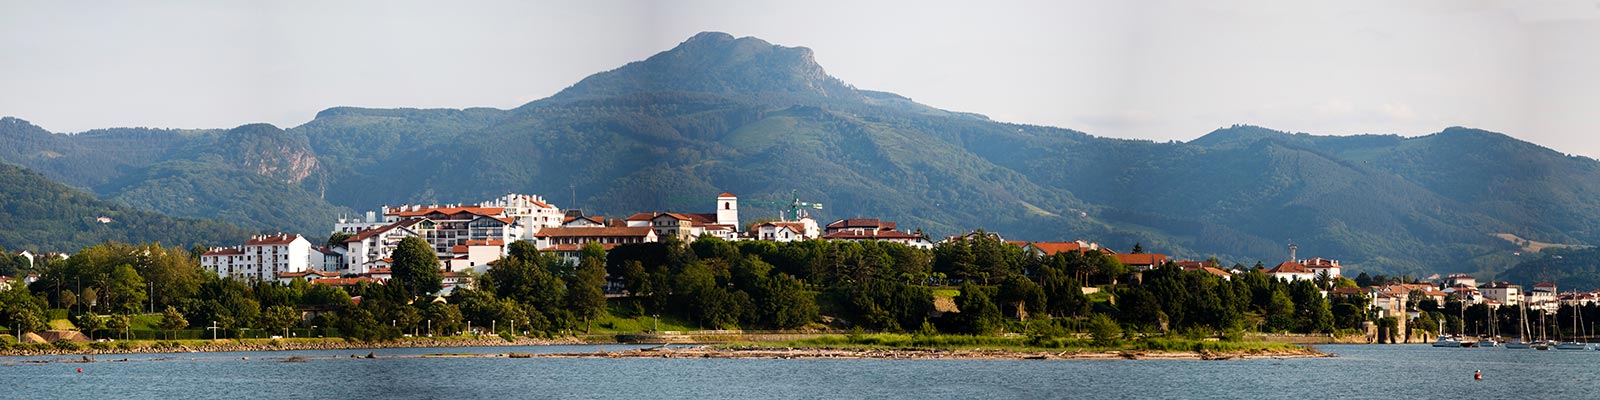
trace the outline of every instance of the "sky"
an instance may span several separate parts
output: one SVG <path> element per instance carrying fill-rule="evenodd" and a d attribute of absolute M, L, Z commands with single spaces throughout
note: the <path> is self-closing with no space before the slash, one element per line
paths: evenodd
<path fill-rule="evenodd" d="M 1501 132 L 1571 154 L 1600 156 L 1600 0 L 1494 1 L 1489 0 L 1293 2 L 1271 1 L 694 1 L 229 1 L 0 1 L 0 112 L 62 133 L 109 127 L 228 128 L 256 121 L 295 127 L 329 107 L 510 108 L 553 94 L 585 77 L 668 49 L 700 31 L 758 37 L 780 45 L 810 47 L 827 72 L 859 88 L 894 92 L 942 109 L 980 113 L 1000 121 L 1065 127 L 1100 136 L 1187 141 L 1226 125 L 1249 124 L 1293 132 L 1335 135 L 1371 133 L 1417 136 L 1460 125 Z"/>

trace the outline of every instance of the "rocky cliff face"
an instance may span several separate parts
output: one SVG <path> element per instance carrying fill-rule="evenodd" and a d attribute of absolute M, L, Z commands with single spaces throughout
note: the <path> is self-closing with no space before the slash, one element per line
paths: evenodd
<path fill-rule="evenodd" d="M 243 126 L 230 130 L 223 135 L 220 148 L 232 148 L 231 154 L 224 154 L 225 158 L 232 160 L 244 170 L 279 181 L 290 184 L 299 184 L 312 176 L 320 170 L 319 160 L 303 137 L 296 137 L 274 126 L 266 124 L 254 124 Z"/>

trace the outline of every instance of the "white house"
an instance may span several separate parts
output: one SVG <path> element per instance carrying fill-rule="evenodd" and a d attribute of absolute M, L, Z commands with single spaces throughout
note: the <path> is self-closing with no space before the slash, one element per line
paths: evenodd
<path fill-rule="evenodd" d="M 392 223 L 377 228 L 360 231 L 345 241 L 346 252 L 343 259 L 344 264 L 342 272 L 353 274 L 358 274 L 367 272 L 379 262 L 390 257 L 400 241 L 406 237 L 422 237 L 408 226 L 416 226 L 421 224 L 421 220 L 409 220 Z"/>
<path fill-rule="evenodd" d="M 1276 279 L 1283 279 L 1291 282 L 1299 280 L 1311 280 L 1315 279 L 1315 273 L 1300 263 L 1293 261 L 1286 261 L 1266 271 L 1266 274 Z"/>
<path fill-rule="evenodd" d="M 923 235 L 902 232 L 895 229 L 896 223 L 864 218 L 862 219 L 844 219 L 828 224 L 823 238 L 832 241 L 883 241 L 903 244 L 920 249 L 933 249 L 933 243 Z"/>
<path fill-rule="evenodd" d="M 1520 304 L 1524 301 L 1521 285 L 1514 285 L 1507 282 L 1489 282 L 1478 287 L 1479 291 L 1485 299 L 1493 299 L 1504 305 L 1513 306 Z"/>
<path fill-rule="evenodd" d="M 551 252 L 560 256 L 573 263 L 577 262 L 583 246 L 589 243 L 598 243 L 608 251 L 619 245 L 654 242 L 658 239 L 655 229 L 648 227 L 588 227 L 576 228 L 559 227 L 555 228 L 546 228 L 535 234 L 535 243 L 541 252 Z"/>
<path fill-rule="evenodd" d="M 1319 274 L 1324 274 L 1330 278 L 1337 278 L 1341 277 L 1342 267 L 1338 260 L 1332 260 L 1321 258 L 1314 258 L 1301 261 L 1301 264 L 1313 273 L 1313 277 Z"/>

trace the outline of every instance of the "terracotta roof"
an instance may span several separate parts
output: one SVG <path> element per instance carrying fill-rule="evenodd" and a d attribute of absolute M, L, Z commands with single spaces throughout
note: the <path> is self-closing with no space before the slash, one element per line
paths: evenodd
<path fill-rule="evenodd" d="M 1149 253 L 1141 253 L 1139 254 L 1113 254 L 1112 256 L 1125 265 L 1149 265 L 1153 266 L 1162 264 L 1167 261 L 1167 257 L 1163 254 Z"/>
<path fill-rule="evenodd" d="M 852 218 L 850 219 L 842 219 L 828 224 L 825 228 L 830 230 L 835 229 L 864 228 L 891 230 L 897 229 L 895 222 L 888 222 L 882 221 L 876 218 Z"/>
<path fill-rule="evenodd" d="M 1297 262 L 1288 261 L 1280 264 L 1265 272 L 1269 274 L 1276 273 L 1303 273 L 1307 274 L 1312 272 L 1301 264 Z"/>
<path fill-rule="evenodd" d="M 242 255 L 245 253 L 241 250 L 236 248 L 216 248 L 210 250 L 203 254 L 203 256 L 212 256 L 235 255 Z"/>
<path fill-rule="evenodd" d="M 1330 295 L 1338 294 L 1345 295 L 1364 294 L 1366 290 L 1359 288 L 1336 288 L 1329 291 Z"/>
<path fill-rule="evenodd" d="M 584 216 L 582 217 L 568 216 L 563 219 L 563 224 L 569 223 L 580 219 L 594 223 L 600 225 L 605 225 L 605 216 Z"/>
<path fill-rule="evenodd" d="M 1051 256 L 1065 252 L 1077 252 L 1082 253 L 1084 250 L 1082 246 L 1075 242 L 1031 242 L 1030 245 L 1047 255 Z"/>
<path fill-rule="evenodd" d="M 370 229 L 362 230 L 353 235 L 344 241 L 346 243 L 360 242 L 393 229 L 399 226 L 409 220 L 402 220 L 394 223 Z"/>
<path fill-rule="evenodd" d="M 724 192 L 717 197 L 722 198 L 735 198 L 737 197 L 733 194 L 728 192 Z"/>
<path fill-rule="evenodd" d="M 844 240 L 878 240 L 901 239 L 916 239 L 920 237 L 908 233 L 891 230 L 852 231 L 841 231 L 825 235 L 823 239 Z"/>
<path fill-rule="evenodd" d="M 283 245 L 288 244 L 301 237 L 297 234 L 295 235 L 285 235 L 263 236 L 252 237 L 245 245 Z"/>
<path fill-rule="evenodd" d="M 641 237 L 649 236 L 654 230 L 650 227 L 547 227 L 534 234 L 535 237 Z"/>
<path fill-rule="evenodd" d="M 588 244 L 559 244 L 538 249 L 542 252 L 576 252 L 581 251 L 581 249 Z M 611 243 L 602 243 L 601 245 L 603 249 L 609 251 L 619 246 L 619 244 Z"/>
<path fill-rule="evenodd" d="M 1533 286 L 1537 288 L 1540 287 L 1556 287 L 1556 285 L 1552 283 L 1546 282 L 1542 282 L 1537 284 Z"/>
<path fill-rule="evenodd" d="M 413 210 L 407 209 L 406 211 L 392 210 L 384 215 L 393 215 L 403 217 L 418 217 L 436 213 L 451 215 L 466 213 L 477 215 L 491 216 L 503 214 L 505 208 L 489 207 L 465 206 L 460 206 L 456 207 L 424 207 Z"/>
<path fill-rule="evenodd" d="M 366 283 L 383 283 L 383 280 L 369 277 L 357 277 L 353 278 L 323 278 L 315 279 L 310 282 L 312 284 L 334 286 L 350 286 L 365 282 Z"/>
<path fill-rule="evenodd" d="M 779 228 L 785 228 L 793 231 L 797 233 L 804 233 L 805 229 L 805 224 L 801 222 L 785 221 L 774 221 L 770 222 L 765 222 L 754 227 L 757 228 L 764 226 L 771 226 Z"/>
<path fill-rule="evenodd" d="M 312 276 L 325 277 L 336 277 L 340 275 L 337 273 L 327 272 L 315 270 L 305 270 L 307 271 L 295 272 L 281 272 L 277 274 L 277 278 L 292 278 Z"/>

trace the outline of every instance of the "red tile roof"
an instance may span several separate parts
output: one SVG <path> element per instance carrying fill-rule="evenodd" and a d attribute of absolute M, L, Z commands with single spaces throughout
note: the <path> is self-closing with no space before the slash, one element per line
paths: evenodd
<path fill-rule="evenodd" d="M 1075 242 L 1031 242 L 1030 245 L 1042 252 L 1046 255 L 1051 256 L 1065 252 L 1077 252 L 1082 253 L 1084 250 L 1082 246 Z"/>
<path fill-rule="evenodd" d="M 830 230 L 837 229 L 864 228 L 888 230 L 895 230 L 897 225 L 893 222 L 888 222 L 882 221 L 876 218 L 852 218 L 850 219 L 842 219 L 828 224 L 825 228 Z"/>
<path fill-rule="evenodd" d="M 891 230 L 883 230 L 857 231 L 851 230 L 849 231 L 841 231 L 826 235 L 822 238 L 833 240 L 889 240 L 894 239 L 899 240 L 916 239 L 920 237 L 908 233 Z"/>
<path fill-rule="evenodd" d="M 236 248 L 216 248 L 210 250 L 203 254 L 203 256 L 212 256 L 235 255 L 242 255 L 245 253 L 241 250 Z"/>
<path fill-rule="evenodd" d="M 384 215 L 393 215 L 403 217 L 419 217 L 437 213 L 448 215 L 453 215 L 463 213 L 467 213 L 476 215 L 493 216 L 503 214 L 505 208 L 468 206 L 460 206 L 458 207 L 424 207 L 414 210 L 406 209 L 405 211 L 395 210 L 391 210 Z"/>
<path fill-rule="evenodd" d="M 277 278 L 292 278 L 313 276 L 322 277 L 339 277 L 338 273 L 327 272 L 316 270 L 307 270 L 300 272 L 281 272 L 277 274 Z"/>
<path fill-rule="evenodd" d="M 367 277 L 357 277 L 353 278 L 325 278 L 315 279 L 310 282 L 312 284 L 334 286 L 353 286 L 364 282 L 367 283 L 383 283 L 383 280 Z"/>
<path fill-rule="evenodd" d="M 1271 269 L 1270 269 L 1265 272 L 1269 274 L 1276 273 L 1311 273 L 1311 271 L 1301 264 L 1297 262 L 1288 261 L 1280 264 Z"/>
<path fill-rule="evenodd" d="M 576 252 L 581 251 L 581 249 L 588 244 L 559 244 L 545 247 L 538 249 L 542 252 Z M 619 244 L 611 243 L 602 243 L 601 245 L 603 249 L 609 251 L 619 246 Z"/>
<path fill-rule="evenodd" d="M 1138 265 L 1144 265 L 1157 266 L 1163 264 L 1167 261 L 1167 257 L 1163 254 L 1149 253 L 1141 253 L 1139 254 L 1113 254 L 1112 256 L 1125 265 L 1133 266 Z"/>
<path fill-rule="evenodd" d="M 535 237 L 645 237 L 650 235 L 654 230 L 650 227 L 547 227 L 534 234 Z"/>
<path fill-rule="evenodd" d="M 717 197 L 722 198 L 735 198 L 737 197 L 733 194 L 728 192 L 724 192 Z"/>
<path fill-rule="evenodd" d="M 259 236 L 253 237 L 244 244 L 246 245 L 283 245 L 288 244 L 300 238 L 300 234 L 292 235 L 279 234 L 281 235 L 267 236 Z"/>

